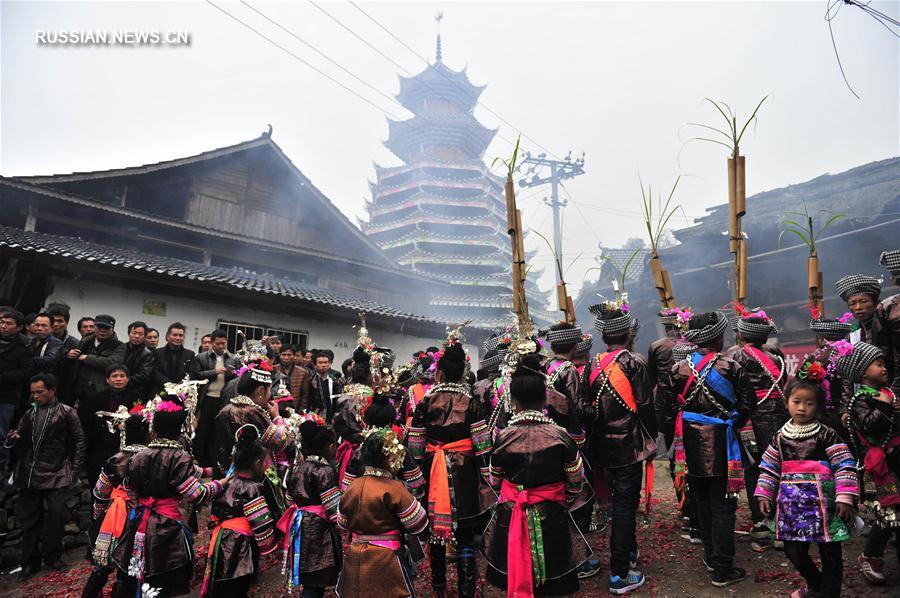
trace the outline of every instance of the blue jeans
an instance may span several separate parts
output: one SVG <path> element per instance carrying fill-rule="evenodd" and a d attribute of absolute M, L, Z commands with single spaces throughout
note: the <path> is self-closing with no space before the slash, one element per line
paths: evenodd
<path fill-rule="evenodd" d="M 11 404 L 0 404 L 0 476 L 5 478 L 7 473 L 7 467 L 9 460 L 9 449 L 4 448 L 5 441 L 10 428 L 11 421 L 13 417 L 15 409 L 15 405 Z"/>

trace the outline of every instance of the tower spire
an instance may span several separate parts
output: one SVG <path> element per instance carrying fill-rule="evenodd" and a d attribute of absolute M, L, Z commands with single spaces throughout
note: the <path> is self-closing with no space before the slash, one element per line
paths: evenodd
<path fill-rule="evenodd" d="M 438 12 L 435 16 L 435 20 L 437 25 L 436 46 L 436 55 L 435 53 L 436 62 L 439 63 L 442 61 L 442 49 L 440 31 L 440 23 L 443 18 L 443 12 Z"/>

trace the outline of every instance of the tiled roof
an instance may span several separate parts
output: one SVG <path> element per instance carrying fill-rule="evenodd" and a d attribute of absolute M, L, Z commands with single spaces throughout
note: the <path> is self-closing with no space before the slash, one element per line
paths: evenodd
<path fill-rule="evenodd" d="M 437 325 L 445 325 L 442 321 L 428 317 L 403 311 L 359 297 L 340 293 L 287 279 L 240 269 L 211 266 L 185 260 L 152 255 L 144 252 L 98 244 L 75 238 L 26 231 L 16 228 L 0 226 L 0 250 L 8 250 L 22 254 L 42 254 L 70 261 L 95 264 L 109 268 L 142 272 L 151 275 L 187 280 L 257 293 L 265 293 L 308 302 L 404 320 L 408 320 Z"/>
<path fill-rule="evenodd" d="M 609 258 L 609 261 L 603 264 L 611 263 L 617 272 L 621 273 L 629 259 L 634 252 L 634 249 L 616 248 L 602 248 L 602 255 Z M 629 265 L 625 280 L 628 281 L 636 281 L 641 277 L 649 262 L 650 249 L 646 248 L 641 250 L 634 258 Z"/>

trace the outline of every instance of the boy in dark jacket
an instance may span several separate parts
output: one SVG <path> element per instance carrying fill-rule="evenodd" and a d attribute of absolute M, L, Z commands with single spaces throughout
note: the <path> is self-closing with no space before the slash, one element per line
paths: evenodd
<path fill-rule="evenodd" d="M 56 571 L 64 570 L 65 566 L 61 559 L 63 530 L 66 519 L 64 502 L 69 488 L 77 482 L 77 473 L 83 464 L 85 452 L 84 435 L 75 409 L 58 402 L 56 395 L 57 379 L 51 374 L 40 374 L 31 378 L 30 389 L 34 406 L 22 417 L 17 428 L 7 436 L 6 446 L 16 448 L 19 457 L 13 482 L 19 490 L 18 515 L 22 533 L 22 556 L 23 568 L 19 577 L 20 581 L 30 578 L 39 571 L 42 557 L 49 568 Z M 39 542 L 43 548 L 38 552 Z"/>

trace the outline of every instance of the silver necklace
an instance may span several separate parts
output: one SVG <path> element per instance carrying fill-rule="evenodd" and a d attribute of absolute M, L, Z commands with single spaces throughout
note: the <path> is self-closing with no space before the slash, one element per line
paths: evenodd
<path fill-rule="evenodd" d="M 796 425 L 790 420 L 782 426 L 781 431 L 784 436 L 793 440 L 799 440 L 809 438 L 816 435 L 819 431 L 821 427 L 820 422 L 816 421 L 808 424 Z"/>
<path fill-rule="evenodd" d="M 512 416 L 509 421 L 509 425 L 514 425 L 523 422 L 545 423 L 550 424 L 556 424 L 553 420 L 545 415 L 541 412 L 536 410 L 524 410 Z"/>

